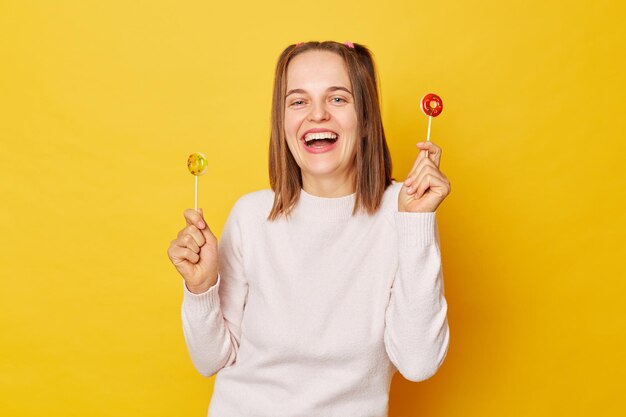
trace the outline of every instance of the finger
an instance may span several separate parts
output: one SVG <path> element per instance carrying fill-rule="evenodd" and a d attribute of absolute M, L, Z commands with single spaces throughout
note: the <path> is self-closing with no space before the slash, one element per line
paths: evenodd
<path fill-rule="evenodd" d="M 427 164 L 424 162 L 418 169 L 416 173 L 411 177 L 411 181 L 409 186 L 407 189 L 407 194 L 413 194 L 418 188 L 421 182 L 424 175 L 437 169 Z"/>
<path fill-rule="evenodd" d="M 200 255 L 191 250 L 191 249 L 176 245 L 174 245 L 171 250 L 173 257 L 172 262 L 177 265 L 185 261 L 189 261 L 193 264 L 197 263 L 200 259 Z"/>
<path fill-rule="evenodd" d="M 445 181 L 449 181 L 447 177 L 439 168 L 430 158 L 425 158 L 423 161 L 423 165 L 419 165 L 422 166 L 429 166 L 433 168 L 439 177 L 443 178 Z M 418 174 L 420 169 L 418 166 Z M 414 178 L 417 176 L 415 175 L 412 177 Z"/>
<path fill-rule="evenodd" d="M 190 248 L 180 246 L 179 242 L 176 240 L 172 242 L 170 250 L 170 256 L 172 259 L 173 264 L 178 266 L 185 263 L 187 261 L 194 264 L 198 262 L 200 258 L 199 254 L 195 253 Z"/>
<path fill-rule="evenodd" d="M 420 151 L 417 158 L 408 176 L 412 175 L 416 170 L 417 166 L 423 158 L 432 161 L 438 167 L 439 165 L 442 149 L 432 142 L 428 141 L 417 142 L 416 145 L 419 149 L 420 147 Z M 428 158 L 426 158 L 427 150 L 428 152 Z"/>
<path fill-rule="evenodd" d="M 205 242 L 212 241 L 217 241 L 217 239 L 215 235 L 212 231 L 210 227 L 207 224 L 206 227 L 204 229 L 200 230 L 200 233 L 203 235 Z"/>
<path fill-rule="evenodd" d="M 183 246 L 187 247 L 195 253 L 199 253 L 200 251 L 200 247 L 201 245 L 197 243 L 196 238 L 190 234 L 186 234 L 181 238 Z"/>
<path fill-rule="evenodd" d="M 190 270 L 193 268 L 193 264 L 187 260 L 182 257 L 179 251 L 179 247 L 176 245 L 175 240 L 173 240 L 167 252 L 170 259 L 172 263 L 175 267 L 177 271 L 179 271 L 183 277 L 189 275 Z"/>
<path fill-rule="evenodd" d="M 421 177 L 416 190 L 415 193 L 415 198 L 419 199 L 427 190 L 431 187 L 432 175 L 431 173 L 428 173 Z"/>
<path fill-rule="evenodd" d="M 414 185 L 417 177 L 422 170 L 426 166 L 430 166 L 437 169 L 433 161 L 425 157 L 425 151 L 421 152 L 422 156 L 419 160 L 414 170 L 410 172 L 407 178 L 404 183 L 405 185 L 410 186 Z"/>
<path fill-rule="evenodd" d="M 185 236 L 190 236 L 199 247 L 200 247 L 207 241 L 203 233 L 197 227 L 193 225 L 189 225 L 180 231 L 178 235 L 179 238 L 183 238 Z"/>
<path fill-rule="evenodd" d="M 404 183 L 407 187 L 407 191 L 411 191 L 415 189 L 415 187 L 416 179 L 419 174 L 423 168 L 425 163 L 428 159 L 424 157 L 422 157 L 417 165 L 413 171 L 409 173 L 409 175 L 405 181 Z"/>
<path fill-rule="evenodd" d="M 420 198 L 425 192 L 429 190 L 434 193 L 443 196 L 448 194 L 448 189 L 447 182 L 436 172 L 427 172 L 421 179 L 420 184 L 416 191 L 415 198 Z"/>
<path fill-rule="evenodd" d="M 428 149 L 428 158 L 434 162 L 437 167 L 440 165 L 441 155 L 443 150 L 432 142 L 428 141 L 417 142 L 416 146 L 425 152 Z"/>
<path fill-rule="evenodd" d="M 192 209 L 187 209 L 184 211 L 184 215 L 187 225 L 195 225 L 197 228 L 202 230 L 206 225 L 204 221 L 203 216 L 198 212 Z"/>
<path fill-rule="evenodd" d="M 428 151 L 428 158 L 434 162 L 436 166 L 439 166 L 440 164 L 442 150 L 438 146 L 433 143 L 429 141 L 425 141 L 423 142 L 419 142 L 415 145 L 419 148 L 424 152 Z"/>
<path fill-rule="evenodd" d="M 195 240 L 191 235 L 183 233 L 176 239 L 172 242 L 176 247 L 181 248 L 186 248 L 191 250 L 195 253 L 199 253 L 202 245 L 198 245 Z"/>

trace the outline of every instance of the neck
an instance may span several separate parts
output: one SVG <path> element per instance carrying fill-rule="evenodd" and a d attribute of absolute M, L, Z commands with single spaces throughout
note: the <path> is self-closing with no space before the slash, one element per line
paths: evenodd
<path fill-rule="evenodd" d="M 302 177 L 303 184 L 302 189 L 309 194 L 317 197 L 334 198 L 348 196 L 356 192 L 355 177 L 354 173 L 344 178 L 328 177 L 314 177 L 303 172 Z"/>

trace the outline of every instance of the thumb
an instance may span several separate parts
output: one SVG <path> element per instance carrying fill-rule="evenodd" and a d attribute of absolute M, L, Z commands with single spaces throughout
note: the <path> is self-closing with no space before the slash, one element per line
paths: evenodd
<path fill-rule="evenodd" d="M 200 215 L 202 220 L 203 220 L 205 224 L 207 224 L 204 218 L 204 216 L 203 209 L 201 208 L 199 208 L 198 211 Z"/>
<path fill-rule="evenodd" d="M 201 216 L 201 217 L 205 224 L 205 226 L 204 228 L 200 230 L 206 238 L 210 236 L 216 237 L 215 236 L 209 226 L 205 219 L 204 220 L 203 210 L 202 208 L 198 208 L 198 211 Z"/>
<path fill-rule="evenodd" d="M 205 239 L 214 239 L 216 240 L 217 238 L 213 232 L 211 228 L 208 223 L 209 222 L 204 221 L 205 224 L 205 227 L 199 230 L 204 235 Z M 203 219 L 204 220 L 204 216 Z"/>

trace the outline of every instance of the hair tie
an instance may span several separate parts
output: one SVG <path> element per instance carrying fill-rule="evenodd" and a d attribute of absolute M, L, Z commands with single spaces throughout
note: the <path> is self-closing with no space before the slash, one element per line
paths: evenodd
<path fill-rule="evenodd" d="M 348 41 L 344 42 L 344 45 L 352 49 L 354 49 L 354 44 L 352 42 Z"/>

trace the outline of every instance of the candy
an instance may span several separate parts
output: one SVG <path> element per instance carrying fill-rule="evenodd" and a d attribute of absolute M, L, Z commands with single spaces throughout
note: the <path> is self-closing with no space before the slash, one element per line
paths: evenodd
<path fill-rule="evenodd" d="M 424 96 L 421 101 L 421 105 L 422 111 L 428 116 L 428 124 L 427 141 L 430 141 L 430 137 L 431 127 L 432 118 L 437 116 L 441 113 L 443 109 L 443 105 L 442 101 L 440 97 L 433 93 L 429 93 Z M 425 153 L 426 157 L 428 157 L 429 153 L 427 149 Z"/>
<path fill-rule="evenodd" d="M 189 156 L 187 161 L 187 165 L 189 172 L 195 176 L 200 176 L 206 173 L 208 167 L 208 163 L 205 155 L 199 152 L 197 152 L 190 155 Z"/>
<path fill-rule="evenodd" d="M 198 152 L 190 154 L 187 161 L 187 165 L 189 172 L 195 176 L 195 210 L 198 211 L 198 184 L 199 176 L 203 175 L 206 173 L 208 166 L 208 162 L 204 154 Z"/>
<path fill-rule="evenodd" d="M 443 108 L 443 104 L 441 98 L 435 94 L 429 93 L 422 98 L 421 103 L 422 110 L 427 116 L 436 117 L 442 112 Z"/>

